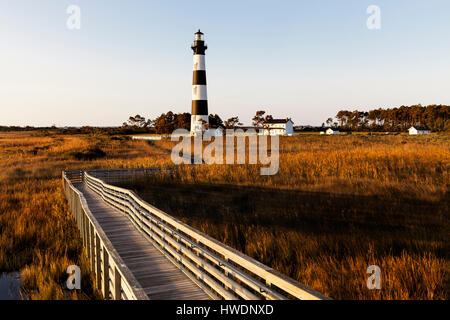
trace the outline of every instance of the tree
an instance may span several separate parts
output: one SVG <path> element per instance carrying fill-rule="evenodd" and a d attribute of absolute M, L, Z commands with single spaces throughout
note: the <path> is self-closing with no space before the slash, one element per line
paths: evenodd
<path fill-rule="evenodd" d="M 130 116 L 127 122 L 124 123 L 123 126 L 128 126 L 133 127 L 144 128 L 149 127 L 152 125 L 152 121 L 149 119 L 147 122 L 145 118 L 139 115 L 133 116 L 135 117 Z"/>
<path fill-rule="evenodd" d="M 238 116 L 234 116 L 236 117 L 232 117 L 225 121 L 225 127 L 228 129 L 235 129 L 237 125 L 238 126 L 242 125 L 242 123 L 240 123 L 239 118 Z"/>
<path fill-rule="evenodd" d="M 223 122 L 221 118 L 216 114 L 214 115 L 210 114 L 208 118 L 209 118 L 209 125 L 212 126 L 219 126 L 223 125 Z"/>
<path fill-rule="evenodd" d="M 326 124 L 331 127 L 333 122 L 333 119 L 332 118 L 328 118 L 326 121 Z"/>
<path fill-rule="evenodd" d="M 267 121 L 273 120 L 273 116 L 271 115 L 266 115 L 265 117 L 263 116 L 267 113 L 264 111 L 257 111 L 255 116 L 252 118 L 253 124 L 256 127 L 263 127 L 264 122 Z"/>
<path fill-rule="evenodd" d="M 403 106 L 392 108 L 381 108 L 370 110 L 369 112 L 341 110 L 336 116 L 341 128 L 356 130 L 364 130 L 403 131 L 407 130 L 410 126 L 427 126 L 434 131 L 443 131 L 447 130 L 450 119 L 450 106 L 442 105 L 430 105 L 425 107 L 419 104 L 411 106 Z M 328 124 L 330 119 L 326 120 Z"/>
<path fill-rule="evenodd" d="M 262 125 L 265 119 L 264 118 L 265 111 L 257 111 L 255 116 L 252 118 L 253 124 L 254 126 L 258 127 L 262 127 Z"/>
<path fill-rule="evenodd" d="M 183 129 L 190 130 L 191 113 L 174 114 L 172 111 L 162 114 L 153 121 L 156 133 L 161 134 L 167 134 L 171 133 L 177 129 Z"/>
<path fill-rule="evenodd" d="M 189 113 L 184 113 L 180 114 L 176 114 L 175 116 L 176 122 L 176 126 L 175 124 L 176 129 L 183 129 L 190 130 L 191 120 L 191 114 Z"/>
<path fill-rule="evenodd" d="M 174 123 L 175 117 L 172 111 L 167 112 L 169 113 L 164 113 L 162 114 L 154 120 L 155 129 L 156 133 L 160 134 L 164 134 L 173 132 L 174 126 L 175 128 Z"/>

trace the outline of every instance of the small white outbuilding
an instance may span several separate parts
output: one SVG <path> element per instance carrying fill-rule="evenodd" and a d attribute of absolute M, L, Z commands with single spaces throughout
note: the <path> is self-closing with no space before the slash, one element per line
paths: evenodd
<path fill-rule="evenodd" d="M 415 135 L 430 134 L 431 132 L 431 131 L 428 127 L 424 126 L 412 126 L 412 127 L 408 129 L 409 133 L 409 135 Z"/>
<path fill-rule="evenodd" d="M 336 129 L 329 128 L 325 131 L 327 135 L 339 135 L 340 132 Z"/>

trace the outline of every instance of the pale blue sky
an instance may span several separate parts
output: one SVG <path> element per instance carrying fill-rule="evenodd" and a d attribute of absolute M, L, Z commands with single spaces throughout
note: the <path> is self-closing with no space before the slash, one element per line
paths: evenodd
<path fill-rule="evenodd" d="M 0 0 L 0 125 L 101 125 L 121 125 L 132 113 L 154 118 L 165 111 L 190 112 L 191 102 L 192 60 L 191 42 L 198 27 L 204 32 L 209 49 L 206 56 L 210 113 L 217 113 L 224 119 L 236 115 L 247 125 L 257 109 L 265 109 L 276 117 L 292 117 L 296 124 L 320 124 L 343 108 L 367 110 L 373 107 L 387 107 L 416 104 L 450 104 L 450 0 L 382 0 L 237 1 L 49 0 Z M 81 30 L 70 31 L 66 28 L 67 8 L 71 3 L 81 7 Z M 366 9 L 371 3 L 381 7 L 381 30 L 368 30 Z"/>

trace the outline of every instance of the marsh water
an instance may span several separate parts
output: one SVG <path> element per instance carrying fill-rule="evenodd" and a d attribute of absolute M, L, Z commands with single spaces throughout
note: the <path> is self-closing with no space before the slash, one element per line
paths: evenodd
<path fill-rule="evenodd" d="M 20 289 L 21 283 L 20 272 L 14 272 L 12 273 L 0 273 L 0 300 L 22 300 L 23 298 Z"/>

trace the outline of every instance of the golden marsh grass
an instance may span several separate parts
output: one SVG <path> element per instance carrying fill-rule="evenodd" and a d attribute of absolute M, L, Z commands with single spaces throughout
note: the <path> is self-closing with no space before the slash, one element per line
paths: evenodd
<path fill-rule="evenodd" d="M 448 194 L 450 159 L 449 135 L 415 136 L 354 135 L 327 137 L 315 135 L 280 138 L 280 170 L 276 176 L 260 176 L 258 165 L 220 165 L 178 166 L 172 175 L 155 178 L 128 186 L 136 190 L 147 200 L 204 232 L 321 292 L 337 299 L 448 299 L 449 278 L 447 245 L 448 241 Z M 24 290 L 32 299 L 91 299 L 100 297 L 94 286 L 76 226 L 70 215 L 62 190 L 61 171 L 72 169 L 171 166 L 170 151 L 175 143 L 167 140 L 152 142 L 138 141 L 103 135 L 62 135 L 58 131 L 0 133 L 0 271 L 21 271 Z M 81 265 L 83 275 L 82 290 L 76 293 L 64 290 L 67 265 Z M 366 269 L 369 264 L 378 264 L 382 271 L 382 290 L 370 291 L 365 287 Z M 105 157 L 90 161 L 74 159 L 73 154 L 93 147 L 99 147 L 106 153 Z M 212 200 L 202 207 L 197 205 L 205 196 Z M 186 197 L 188 191 L 194 196 Z"/>

